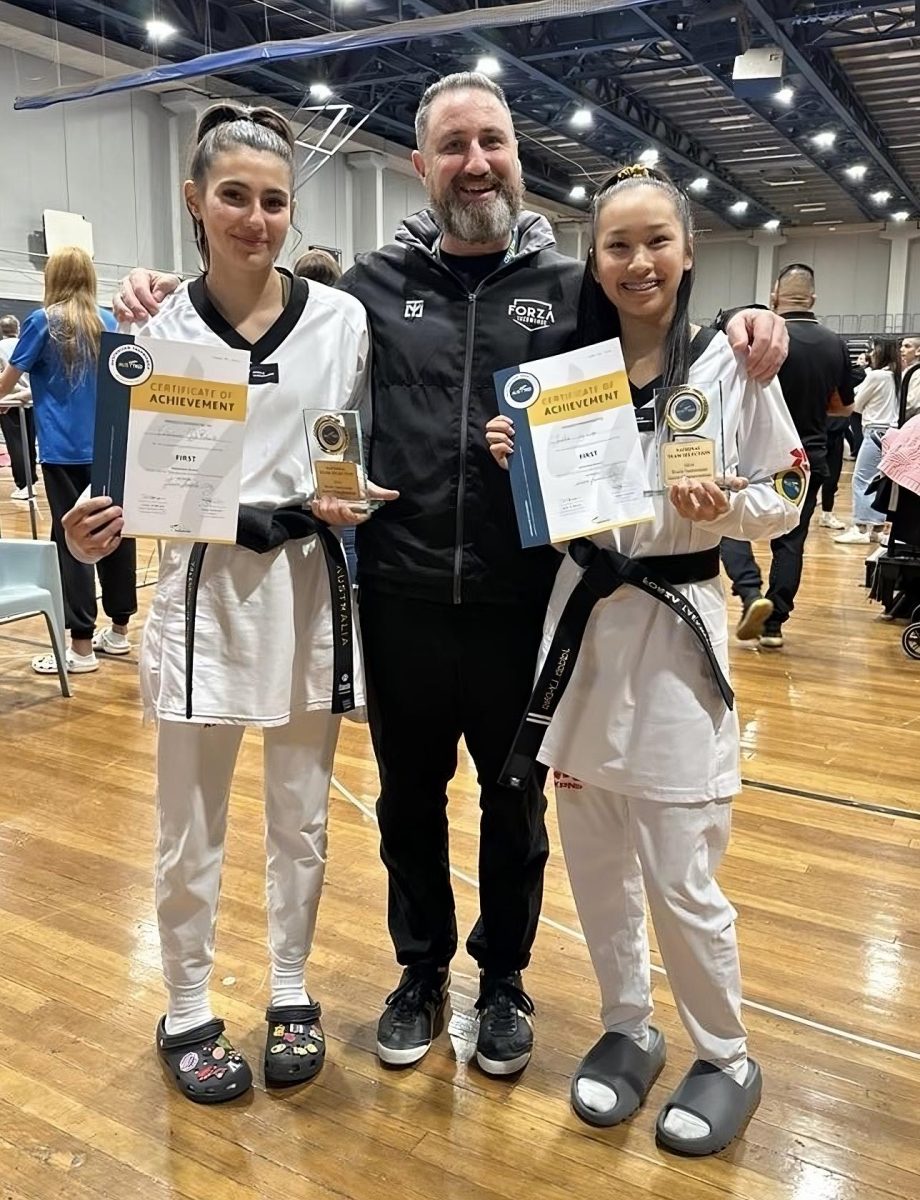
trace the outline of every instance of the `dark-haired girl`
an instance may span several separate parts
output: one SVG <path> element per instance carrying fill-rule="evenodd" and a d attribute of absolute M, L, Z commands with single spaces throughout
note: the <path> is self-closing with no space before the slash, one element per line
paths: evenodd
<path fill-rule="evenodd" d="M 601 576 L 626 581 L 593 605 L 573 672 L 536 757 L 554 769 L 559 826 L 573 893 L 601 990 L 603 1033 L 572 1079 L 572 1105 L 585 1122 L 602 1126 L 618 1125 L 642 1104 L 665 1062 L 664 1036 L 653 1026 L 644 889 L 679 1012 L 698 1058 L 660 1114 L 656 1133 L 665 1146 L 689 1154 L 715 1153 L 736 1137 L 760 1100 L 761 1070 L 747 1054 L 733 910 L 714 879 L 729 838 L 731 795 L 740 790 L 738 725 L 728 681 L 726 605 L 718 571 L 720 538 L 770 538 L 794 528 L 805 483 L 805 456 L 778 386 L 752 383 L 722 333 L 692 327 L 688 315 L 693 275 L 691 212 L 688 198 L 660 173 L 639 167 L 618 171 L 598 193 L 586 288 L 584 342 L 620 334 L 652 491 L 657 490 L 662 442 L 672 437 L 663 388 L 688 384 L 703 396 L 678 411 L 697 437 L 712 439 L 718 454 L 724 443 L 724 479 L 681 481 L 654 496 L 655 520 L 572 543 L 557 576 L 544 634 L 543 658 L 555 663 L 554 636 L 571 597 Z M 496 460 L 505 464 L 512 447 L 511 423 L 499 417 L 487 429 Z"/>
<path fill-rule="evenodd" d="M 144 636 L 140 673 L 145 711 L 158 721 L 158 821 L 156 900 L 168 1008 L 157 1029 L 157 1047 L 184 1095 L 203 1104 L 232 1099 L 251 1086 L 251 1068 L 228 1040 L 208 998 L 229 792 L 244 728 L 255 725 L 263 731 L 268 916 L 271 974 L 264 1067 L 267 1084 L 298 1083 L 316 1074 L 325 1056 L 319 1004 L 305 989 L 304 969 L 310 951 L 325 866 L 328 789 L 340 718 L 330 711 L 340 676 L 333 678 L 334 640 L 330 586 L 321 538 L 303 532 L 304 511 L 333 524 L 353 524 L 363 518 L 336 500 L 314 501 L 303 421 L 303 409 L 357 409 L 367 396 L 369 345 L 364 309 L 352 297 L 274 268 L 291 224 L 294 174 L 293 134 L 285 121 L 270 110 L 241 111 L 222 105 L 202 117 L 185 192 L 206 274 L 179 288 L 137 332 L 143 336 L 249 349 L 252 357 L 240 500 L 254 530 L 268 531 L 262 550 L 212 544 L 200 562 L 192 667 L 187 670 L 186 587 L 193 552 L 187 543 L 168 543 Z M 65 520 L 75 552 L 92 559 L 110 552 L 120 542 L 123 514 L 105 497 L 81 501 Z M 359 678 L 354 702 L 363 702 Z"/>

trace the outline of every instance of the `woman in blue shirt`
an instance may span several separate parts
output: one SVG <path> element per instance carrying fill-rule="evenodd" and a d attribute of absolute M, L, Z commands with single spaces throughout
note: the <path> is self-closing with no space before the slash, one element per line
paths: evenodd
<path fill-rule="evenodd" d="M 93 453 L 96 389 L 96 365 L 102 331 L 117 329 L 115 319 L 96 304 L 96 275 L 90 256 L 78 247 L 66 247 L 53 252 L 46 264 L 44 306 L 31 314 L 24 323 L 9 364 L 0 375 L 0 398 L 12 391 L 22 374 L 29 372 L 45 489 L 52 518 L 52 539 L 57 545 L 62 579 L 66 624 L 71 633 L 71 646 L 67 653 L 67 671 L 88 672 L 99 668 L 95 650 L 115 655 L 128 653 L 127 622 L 137 608 L 135 543 L 127 539 L 112 555 L 98 564 L 103 606 L 113 625 L 94 635 L 97 611 L 93 568 L 75 560 L 67 548 L 60 521 L 89 485 Z M 39 673 L 57 672 L 53 654 L 33 658 L 32 668 Z"/>

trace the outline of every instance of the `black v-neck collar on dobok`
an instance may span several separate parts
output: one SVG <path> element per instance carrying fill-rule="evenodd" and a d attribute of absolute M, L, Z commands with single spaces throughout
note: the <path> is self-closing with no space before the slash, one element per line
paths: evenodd
<path fill-rule="evenodd" d="M 640 387 L 630 382 L 630 387 L 634 408 L 641 408 L 653 402 L 655 392 L 663 386 L 663 377 L 659 376 Z M 714 329 L 701 327 L 694 336 L 690 344 L 690 365 L 695 364 L 712 342 L 718 331 Z"/>
<path fill-rule="evenodd" d="M 232 327 L 214 305 L 208 294 L 206 286 L 206 275 L 198 277 L 190 283 L 188 292 L 192 305 L 206 326 L 232 348 L 250 351 L 252 364 L 265 362 L 282 344 L 294 328 L 302 315 L 309 297 L 308 283 L 304 278 L 292 276 L 289 272 L 279 268 L 279 273 L 289 278 L 291 282 L 290 295 L 280 315 L 270 328 L 254 343 L 250 343 Z"/>

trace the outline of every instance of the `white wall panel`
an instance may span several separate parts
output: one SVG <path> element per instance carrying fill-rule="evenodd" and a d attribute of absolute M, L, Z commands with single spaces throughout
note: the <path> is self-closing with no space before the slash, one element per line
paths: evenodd
<path fill-rule="evenodd" d="M 866 314 L 884 314 L 886 305 L 890 245 L 873 232 L 864 233 L 792 238 L 779 248 L 777 259 L 778 269 L 793 262 L 801 262 L 813 267 L 816 279 L 816 313 L 827 315 Z"/>
<path fill-rule="evenodd" d="M 690 314 L 701 323 L 708 323 L 720 309 L 743 305 L 752 301 L 755 293 L 757 262 L 757 249 L 746 242 L 715 242 L 707 244 L 704 239 L 697 239 L 695 256 L 696 276 Z"/>

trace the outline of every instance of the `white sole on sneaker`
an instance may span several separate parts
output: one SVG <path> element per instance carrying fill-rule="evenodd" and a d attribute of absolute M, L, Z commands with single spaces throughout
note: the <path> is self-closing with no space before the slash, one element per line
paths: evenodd
<path fill-rule="evenodd" d="M 377 1054 L 380 1061 L 387 1065 L 394 1066 L 409 1066 L 419 1061 L 427 1054 L 431 1047 L 431 1043 L 402 1050 L 395 1050 L 384 1046 L 377 1041 Z"/>
<path fill-rule="evenodd" d="M 742 615 L 735 632 L 737 640 L 744 641 L 758 639 L 766 623 L 772 615 L 774 607 L 773 602 L 765 597 L 759 597 L 752 601 Z"/>
<path fill-rule="evenodd" d="M 490 1059 L 484 1056 L 477 1049 L 476 1056 L 477 1064 L 486 1074 L 499 1077 L 514 1074 L 522 1070 L 528 1063 L 532 1055 L 532 1050 L 522 1054 L 513 1059 L 503 1061 Z"/>

